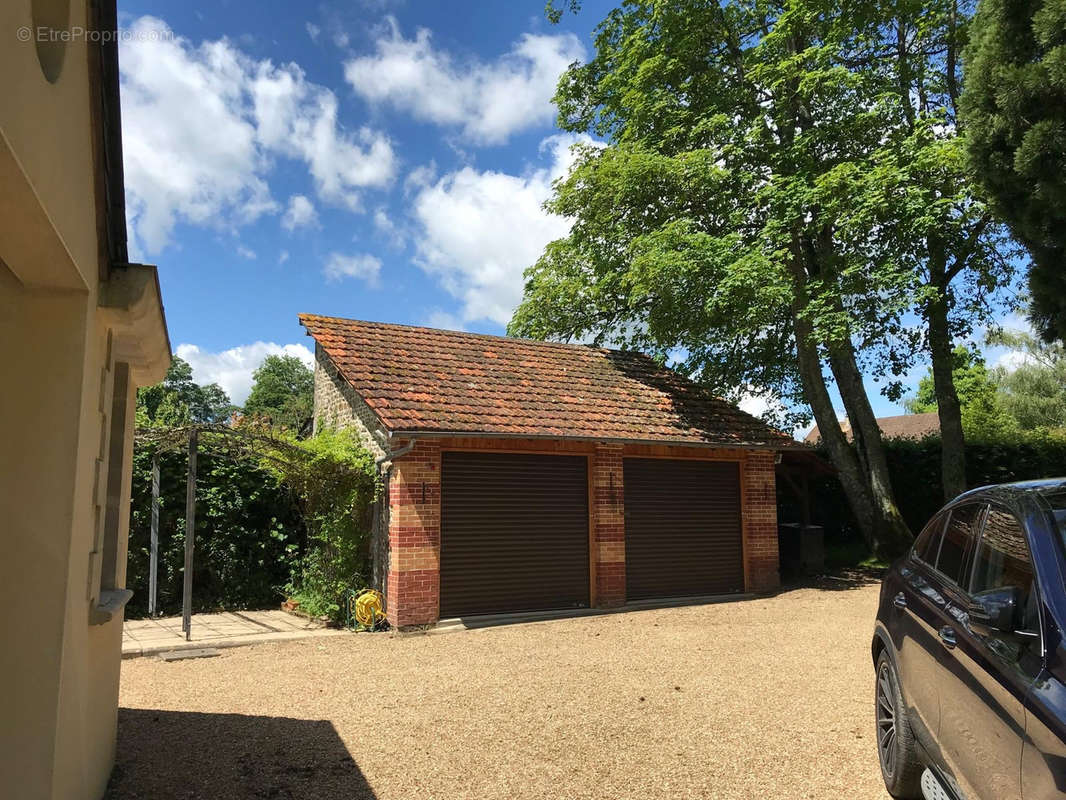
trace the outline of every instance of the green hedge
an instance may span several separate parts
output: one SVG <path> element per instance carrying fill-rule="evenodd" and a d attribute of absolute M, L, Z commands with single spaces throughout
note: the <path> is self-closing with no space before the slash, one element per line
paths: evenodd
<path fill-rule="evenodd" d="M 1066 475 L 1066 438 L 1033 436 L 1023 440 L 1009 441 L 977 441 L 966 444 L 967 482 L 968 487 Z M 903 439 L 886 440 L 885 447 L 892 482 L 901 512 L 913 532 L 917 533 L 934 513 L 944 505 L 940 475 L 941 443 L 938 436 L 930 436 L 921 440 Z M 861 538 L 839 483 L 834 476 L 810 482 L 812 523 L 825 526 L 828 547 L 848 547 Z M 798 508 L 788 488 L 779 482 L 779 516 L 782 521 L 800 520 Z"/>
<path fill-rule="evenodd" d="M 228 452 L 215 452 L 209 442 L 202 441 L 198 457 L 196 536 L 192 594 L 194 611 L 232 610 L 276 607 L 284 597 L 284 590 L 306 545 L 305 527 L 295 496 L 255 460 L 235 458 Z M 165 451 L 160 454 L 160 516 L 158 585 L 158 610 L 164 615 L 181 614 L 182 603 L 187 455 Z M 134 457 L 127 585 L 135 593 L 127 608 L 127 618 L 147 616 L 151 506 L 151 448 L 137 447 Z"/>

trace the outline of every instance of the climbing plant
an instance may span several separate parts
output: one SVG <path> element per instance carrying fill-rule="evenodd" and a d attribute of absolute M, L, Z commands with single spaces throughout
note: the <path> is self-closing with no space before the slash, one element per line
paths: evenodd
<path fill-rule="evenodd" d="M 303 441 L 290 432 L 255 420 L 231 425 L 212 424 L 138 428 L 127 584 L 135 590 L 134 612 L 146 613 L 151 506 L 150 460 L 155 453 L 161 468 L 159 595 L 161 613 L 170 613 L 180 608 L 183 559 L 186 455 L 190 433 L 195 429 L 199 436 L 196 535 L 193 599 L 195 610 L 273 606 L 284 594 L 298 601 L 306 612 L 340 621 L 345 590 L 363 586 L 368 573 L 371 514 L 376 488 L 373 458 L 350 432 L 325 430 Z"/>
<path fill-rule="evenodd" d="M 297 443 L 302 457 L 284 460 L 265 461 L 263 465 L 298 497 L 307 534 L 307 546 L 296 564 L 286 588 L 289 595 L 299 602 L 303 610 L 315 616 L 326 616 L 338 622 L 343 616 L 343 599 L 348 589 L 366 585 L 370 562 L 370 537 L 372 526 L 372 508 L 377 486 L 373 457 L 348 431 L 323 430 L 315 436 Z"/>
<path fill-rule="evenodd" d="M 193 612 L 278 607 L 293 569 L 304 550 L 306 534 L 298 499 L 254 458 L 235 456 L 208 436 L 199 447 L 198 463 L 195 567 L 193 571 Z M 160 615 L 178 615 L 182 611 L 187 454 L 185 446 L 169 450 L 145 444 L 134 448 L 126 586 L 135 592 L 126 610 L 128 618 L 148 615 L 151 510 L 151 473 L 153 454 L 157 456 L 160 473 L 160 507 L 157 608 Z"/>

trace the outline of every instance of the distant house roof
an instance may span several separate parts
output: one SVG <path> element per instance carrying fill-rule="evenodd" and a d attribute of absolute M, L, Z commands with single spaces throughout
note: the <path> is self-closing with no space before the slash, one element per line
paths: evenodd
<path fill-rule="evenodd" d="M 928 412 L 917 414 L 908 414 L 876 418 L 883 437 L 887 439 L 898 438 L 908 438 L 919 439 L 932 434 L 940 434 L 938 412 Z M 817 425 L 806 436 L 804 441 L 810 444 L 816 444 L 822 439 Z M 841 428 L 850 442 L 853 437 L 850 422 L 846 419 L 840 422 Z"/>
<path fill-rule="evenodd" d="M 299 320 L 345 378 L 391 432 L 444 432 L 699 444 L 730 447 L 787 448 L 797 444 L 790 438 L 682 376 L 661 366 L 644 354 L 571 344 L 553 343 L 301 314 Z"/>

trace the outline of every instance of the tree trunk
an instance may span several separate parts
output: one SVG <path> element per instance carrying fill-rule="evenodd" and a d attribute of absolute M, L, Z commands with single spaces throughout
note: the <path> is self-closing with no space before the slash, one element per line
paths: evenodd
<path fill-rule="evenodd" d="M 870 493 L 864 470 L 855 452 L 848 442 L 841 428 L 823 376 L 816 348 L 811 342 L 811 330 L 809 322 L 799 314 L 793 312 L 793 324 L 801 381 L 820 433 L 821 439 L 827 450 L 864 540 L 873 553 L 878 550 L 878 528 L 874 503 Z"/>
<path fill-rule="evenodd" d="M 902 517 L 895 499 L 881 438 L 881 433 L 868 398 L 851 340 L 845 339 L 827 343 L 830 366 L 851 424 L 857 461 L 862 470 L 866 489 L 873 514 L 872 552 L 881 557 L 891 558 L 901 553 L 914 538 Z M 832 253 L 832 229 L 824 225 L 818 232 L 815 240 L 806 242 L 811 262 L 820 266 L 823 254 Z M 835 292 L 829 299 L 836 312 L 844 314 L 843 302 Z M 794 244 L 794 253 L 803 252 L 803 240 L 798 238 Z M 829 292 L 833 291 L 831 280 Z"/>
<path fill-rule="evenodd" d="M 821 436 L 863 537 L 872 552 L 879 551 L 879 528 L 876 509 L 864 468 L 855 451 L 848 442 L 842 430 L 826 385 L 811 324 L 805 314 L 808 303 L 806 273 L 801 260 L 798 236 L 793 237 L 793 258 L 788 261 L 794 288 L 791 313 L 800 376 L 806 398 L 811 407 Z"/>
<path fill-rule="evenodd" d="M 901 515 L 894 496 L 880 432 L 850 342 L 843 342 L 830 348 L 830 367 L 849 418 L 857 451 L 861 454 L 874 507 L 876 530 L 874 552 L 883 558 L 892 558 L 900 554 L 914 538 Z"/>
<path fill-rule="evenodd" d="M 941 470 L 943 494 L 946 502 L 966 490 L 965 443 L 961 417 L 961 406 L 953 379 L 954 357 L 947 315 L 948 303 L 945 289 L 938 286 L 936 299 L 929 302 L 926 309 L 932 372 L 938 412 L 942 446 Z"/>

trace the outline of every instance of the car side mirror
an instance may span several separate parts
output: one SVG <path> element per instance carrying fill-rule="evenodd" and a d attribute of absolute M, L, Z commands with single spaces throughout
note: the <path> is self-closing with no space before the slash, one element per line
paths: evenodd
<path fill-rule="evenodd" d="M 1012 633 L 1016 631 L 1021 592 L 1018 587 L 1007 586 L 986 590 L 973 595 L 968 611 L 970 628 L 975 633 L 982 636 L 987 636 L 999 633 Z"/>

